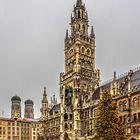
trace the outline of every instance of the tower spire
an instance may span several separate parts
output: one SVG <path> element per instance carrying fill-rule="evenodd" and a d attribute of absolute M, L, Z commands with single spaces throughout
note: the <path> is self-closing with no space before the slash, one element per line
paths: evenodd
<path fill-rule="evenodd" d="M 91 38 L 94 38 L 95 36 L 93 26 L 91 28 Z"/>
<path fill-rule="evenodd" d="M 44 87 L 44 92 L 43 96 L 47 96 L 46 91 L 46 87 Z"/>
<path fill-rule="evenodd" d="M 68 30 L 66 30 L 66 35 L 65 39 L 67 40 L 69 35 L 68 34 Z"/>
<path fill-rule="evenodd" d="M 76 6 L 82 6 L 82 0 L 77 0 L 77 2 Z"/>

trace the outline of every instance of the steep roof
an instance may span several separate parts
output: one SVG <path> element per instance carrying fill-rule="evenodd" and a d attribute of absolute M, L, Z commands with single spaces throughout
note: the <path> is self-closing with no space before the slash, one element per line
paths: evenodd
<path fill-rule="evenodd" d="M 132 93 L 135 92 L 140 91 L 140 68 L 136 68 L 138 69 L 135 69 L 131 71 L 129 71 L 133 73 L 132 74 L 130 77 L 130 81 Z M 93 94 L 92 99 L 95 100 L 100 98 L 100 89 L 107 89 L 111 87 L 109 86 L 113 83 L 113 79 L 110 80 L 105 82 L 106 83 L 100 84 L 102 85 L 98 88 L 96 90 Z M 118 82 L 119 86 L 125 82 L 127 77 L 129 73 L 129 72 L 127 73 L 123 74 L 123 75 L 117 77 L 116 80 Z M 126 82 L 126 83 L 123 87 L 123 93 L 124 95 L 127 91 L 128 93 L 128 82 Z"/>

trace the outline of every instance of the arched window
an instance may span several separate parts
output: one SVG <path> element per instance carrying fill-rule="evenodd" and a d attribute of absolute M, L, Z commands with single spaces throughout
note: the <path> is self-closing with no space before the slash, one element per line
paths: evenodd
<path fill-rule="evenodd" d="M 64 127 L 66 128 L 64 129 L 68 129 L 68 124 L 66 122 Z"/>
<path fill-rule="evenodd" d="M 127 101 L 124 101 L 123 104 L 123 110 L 125 111 L 127 108 Z"/>
<path fill-rule="evenodd" d="M 121 100 L 119 103 L 119 109 L 122 113 L 123 109 L 123 104 Z"/>
<path fill-rule="evenodd" d="M 68 114 L 65 113 L 64 115 L 64 119 L 65 121 L 68 120 Z"/>
<path fill-rule="evenodd" d="M 82 47 L 82 53 L 85 53 L 85 49 L 86 48 Z"/>
<path fill-rule="evenodd" d="M 87 103 L 89 99 L 89 96 L 87 95 L 85 95 L 85 103 Z"/>
<path fill-rule="evenodd" d="M 83 33 L 85 33 L 85 25 L 83 25 Z"/>
<path fill-rule="evenodd" d="M 78 18 L 80 18 L 80 11 L 78 9 Z"/>
<path fill-rule="evenodd" d="M 138 98 L 136 96 L 133 100 L 133 106 L 136 107 L 138 106 Z"/>
<path fill-rule="evenodd" d="M 78 25 L 78 29 L 80 30 L 81 29 L 81 25 L 79 23 Z"/>
<path fill-rule="evenodd" d="M 91 54 L 90 49 L 87 49 L 87 55 L 90 55 Z"/>

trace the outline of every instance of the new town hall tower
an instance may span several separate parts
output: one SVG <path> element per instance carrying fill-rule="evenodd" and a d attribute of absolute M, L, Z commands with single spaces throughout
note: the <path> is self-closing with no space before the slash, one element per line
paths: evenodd
<path fill-rule="evenodd" d="M 60 87 L 61 109 L 61 125 L 60 129 L 61 135 L 61 139 L 65 138 L 66 139 L 70 138 L 71 139 L 77 136 L 81 136 L 82 135 L 83 123 L 83 116 L 81 115 L 83 110 L 83 105 L 86 105 L 91 99 L 92 95 L 98 86 L 99 84 L 100 76 L 99 71 L 95 66 L 95 36 L 94 31 L 92 25 L 91 30 L 89 34 L 88 15 L 86 11 L 85 5 L 82 2 L 82 0 L 77 0 L 76 6 L 74 6 L 74 10 L 71 16 L 71 32 L 69 35 L 68 30 L 66 31 L 65 44 L 65 72 L 60 74 Z"/>
<path fill-rule="evenodd" d="M 70 33 L 66 30 L 65 45 L 65 68 L 64 72 L 60 74 L 60 102 L 58 105 L 54 95 L 50 105 L 48 102 L 46 88 L 44 88 L 44 91 L 42 103 L 40 123 L 40 131 L 39 135 L 38 140 L 88 140 L 93 138 L 95 134 L 95 123 L 98 116 L 98 105 L 100 98 L 105 91 L 110 92 L 113 98 L 117 103 L 119 111 L 119 115 L 120 119 L 125 126 L 126 134 L 126 140 L 136 140 L 140 139 L 140 103 L 140 69 L 131 70 L 127 73 L 121 76 L 117 76 L 115 71 L 114 74 L 114 78 L 106 83 L 99 85 L 100 79 L 100 70 L 96 69 L 95 58 L 95 36 L 93 26 L 89 26 L 88 14 L 84 5 L 81 0 L 77 0 L 76 5 L 74 5 L 74 9 L 71 18 L 71 24 Z"/>

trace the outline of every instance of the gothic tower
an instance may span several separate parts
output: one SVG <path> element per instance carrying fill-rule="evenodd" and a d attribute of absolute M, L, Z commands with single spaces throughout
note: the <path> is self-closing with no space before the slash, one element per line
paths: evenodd
<path fill-rule="evenodd" d="M 11 99 L 12 104 L 11 105 L 11 118 L 16 118 L 14 117 L 18 118 L 21 118 L 21 98 L 18 96 L 13 96 Z"/>
<path fill-rule="evenodd" d="M 82 115 L 81 117 L 83 107 L 88 103 L 97 87 L 99 86 L 100 77 L 100 73 L 98 69 L 96 69 L 95 64 L 95 36 L 94 31 L 92 25 L 91 30 L 89 34 L 88 15 L 85 6 L 82 2 L 82 0 L 77 0 L 77 2 L 74 8 L 73 12 L 71 16 L 71 27 L 70 34 L 66 30 L 65 45 L 65 72 L 60 74 L 60 86 L 61 108 L 61 124 L 60 128 L 61 134 L 61 139 L 67 140 L 68 139 L 74 140 L 82 135 Z"/>
<path fill-rule="evenodd" d="M 25 110 L 24 117 L 30 119 L 34 119 L 34 106 L 33 108 L 34 104 L 33 101 L 29 99 L 30 100 L 26 100 L 25 103 Z"/>
<path fill-rule="evenodd" d="M 46 87 L 44 87 L 44 92 L 42 102 L 42 106 L 40 110 L 41 112 L 41 117 L 43 120 L 48 118 L 48 102 L 46 90 Z"/>

